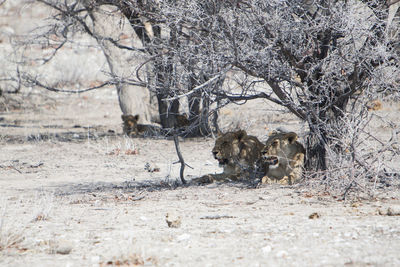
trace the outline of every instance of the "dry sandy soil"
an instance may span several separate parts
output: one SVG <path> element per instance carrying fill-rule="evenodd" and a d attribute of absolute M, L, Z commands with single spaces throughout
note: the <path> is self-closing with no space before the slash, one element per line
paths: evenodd
<path fill-rule="evenodd" d="M 0 266 L 92 266 L 123 265 L 180 266 L 400 266 L 400 220 L 396 214 L 400 209 L 399 193 L 381 196 L 373 200 L 343 202 L 331 196 L 300 185 L 292 187 L 264 186 L 256 189 L 250 185 L 239 183 L 177 186 L 179 167 L 173 141 L 162 139 L 127 138 L 122 135 L 119 106 L 112 88 L 99 92 L 73 96 L 51 94 L 41 91 L 32 91 L 29 97 L 30 107 L 1 112 L 0 169 Z M 214 139 L 184 139 L 180 143 L 185 160 L 193 169 L 187 168 L 185 173 L 188 180 L 203 174 L 221 171 L 210 153 Z M 264 130 L 264 125 L 275 125 L 270 116 L 267 121 L 247 119 L 243 126 L 254 134 Z M 234 117 L 250 117 L 243 106 L 238 110 L 225 110 L 225 117 L 236 127 Z M 276 120 L 292 128 L 302 129 L 302 125 L 284 114 Z M 266 138 L 259 134 L 260 140 Z M 173 224 L 168 227 L 167 220 Z"/>
<path fill-rule="evenodd" d="M 213 266 L 400 266 L 400 208 L 400 194 L 398 189 L 382 193 L 373 199 L 345 201 L 306 185 L 287 187 L 272 185 L 255 188 L 251 184 L 234 183 L 179 186 L 179 167 L 173 141 L 153 138 L 128 138 L 122 135 L 121 114 L 114 89 L 108 88 L 80 95 L 52 94 L 46 91 L 28 88 L 20 95 L 0 97 L 0 219 L 0 266 Z M 230 107 L 220 112 L 224 129 L 242 128 L 264 140 L 268 131 L 282 125 L 303 135 L 307 127 L 283 111 L 259 101 L 237 107 Z M 34 26 L 46 12 L 42 9 L 32 9 L 28 6 L 18 7 L 19 0 L 5 2 L 0 9 L 0 74 L 11 68 L 6 56 L 12 52 L 12 45 L 7 41 L 10 36 Z M 52 74 L 55 81 L 95 82 L 97 78 L 88 78 L 90 70 L 99 73 L 104 61 L 98 54 L 71 50 L 54 65 L 50 65 L 44 75 Z M 194 169 L 186 168 L 185 175 L 188 180 L 201 175 L 221 171 L 211 154 L 213 138 L 183 139 L 180 144 L 185 161 Z M 389 112 L 398 120 L 399 104 L 377 112 Z"/>

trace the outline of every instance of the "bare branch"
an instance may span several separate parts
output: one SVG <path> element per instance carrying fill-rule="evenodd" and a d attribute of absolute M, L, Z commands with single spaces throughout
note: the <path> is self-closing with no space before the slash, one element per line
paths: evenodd
<path fill-rule="evenodd" d="M 188 92 L 177 96 L 163 99 L 163 101 L 171 101 L 179 99 L 185 97 L 190 96 L 190 95 L 195 93 L 205 87 L 209 85 L 226 74 L 227 70 L 228 72 L 230 68 L 226 68 L 218 74 L 213 77 L 202 84 L 192 89 Z"/>
<path fill-rule="evenodd" d="M 53 92 L 68 93 L 81 93 L 90 91 L 102 88 L 111 85 L 115 84 L 116 82 L 112 80 L 107 81 L 97 86 L 92 87 L 83 89 L 75 90 L 70 90 L 55 88 L 44 84 L 38 81 L 37 79 L 25 74 L 22 78 L 32 86 L 38 86 L 45 89 Z"/>

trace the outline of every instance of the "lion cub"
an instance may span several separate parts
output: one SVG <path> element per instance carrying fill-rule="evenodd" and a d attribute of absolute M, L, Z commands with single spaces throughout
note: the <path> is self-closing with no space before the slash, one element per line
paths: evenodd
<path fill-rule="evenodd" d="M 123 131 L 125 135 L 132 136 L 149 136 L 164 135 L 168 135 L 168 131 L 158 126 L 152 125 L 140 124 L 138 123 L 139 119 L 139 115 L 121 115 L 123 122 Z M 176 122 L 175 123 L 177 128 L 183 128 L 189 126 L 190 124 L 186 114 L 176 114 L 175 117 Z"/>
<path fill-rule="evenodd" d="M 163 133 L 162 128 L 158 127 L 159 126 L 140 124 L 138 123 L 139 117 L 139 115 L 121 115 L 121 117 L 123 121 L 123 133 L 129 136 L 151 136 L 158 135 Z"/>
<path fill-rule="evenodd" d="M 214 181 L 237 180 L 242 177 L 250 178 L 250 177 L 255 171 L 255 165 L 261 156 L 261 151 L 264 146 L 257 138 L 258 137 L 247 135 L 246 130 L 239 130 L 235 132 L 228 132 L 219 136 L 215 141 L 215 145 L 212 151 L 214 158 L 218 161 L 220 166 L 223 167 L 223 173 L 219 174 L 209 174 L 193 180 L 194 182 L 205 183 L 210 183 Z"/>
<path fill-rule="evenodd" d="M 281 184 L 288 184 L 290 185 L 297 182 L 301 177 L 304 164 L 305 150 L 302 144 L 297 141 L 298 137 L 296 133 L 292 132 L 273 132 L 268 139 L 265 146 L 262 151 L 262 162 L 267 166 L 266 175 L 262 179 L 262 183 L 273 183 L 277 182 Z"/>

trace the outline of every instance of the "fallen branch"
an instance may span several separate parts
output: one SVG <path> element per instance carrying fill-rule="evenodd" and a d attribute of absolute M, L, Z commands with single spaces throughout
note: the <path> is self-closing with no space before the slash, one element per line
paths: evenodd
<path fill-rule="evenodd" d="M 210 216 L 204 216 L 199 218 L 202 219 L 208 219 L 213 220 L 220 219 L 231 218 L 235 218 L 234 216 L 226 215 L 208 215 Z"/>

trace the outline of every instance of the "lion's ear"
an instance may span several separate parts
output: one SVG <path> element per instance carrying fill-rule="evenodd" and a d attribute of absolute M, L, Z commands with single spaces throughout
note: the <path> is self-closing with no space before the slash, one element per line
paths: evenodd
<path fill-rule="evenodd" d="M 139 119 L 139 115 L 138 114 L 134 116 L 134 120 L 138 121 Z"/>
<path fill-rule="evenodd" d="M 294 143 L 298 138 L 297 134 L 293 132 L 288 132 L 290 133 L 285 134 L 285 138 L 287 139 L 290 144 Z"/>
<path fill-rule="evenodd" d="M 127 115 L 123 114 L 122 113 L 121 118 L 124 122 L 127 121 L 132 120 L 130 119 L 134 116 L 130 115 Z"/>
<path fill-rule="evenodd" d="M 277 135 L 279 133 L 275 130 L 271 131 L 268 133 L 268 137 L 269 136 Z"/>
<path fill-rule="evenodd" d="M 240 140 L 246 137 L 247 136 L 247 132 L 244 130 L 239 130 L 235 133 L 235 137 L 236 136 L 238 140 Z"/>

